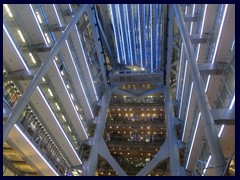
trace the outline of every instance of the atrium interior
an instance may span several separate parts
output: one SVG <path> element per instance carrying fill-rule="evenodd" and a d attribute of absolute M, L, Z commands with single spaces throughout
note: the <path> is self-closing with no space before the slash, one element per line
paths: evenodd
<path fill-rule="evenodd" d="M 62 4 L 3 4 L 3 176 L 235 176 L 235 4 Z"/>

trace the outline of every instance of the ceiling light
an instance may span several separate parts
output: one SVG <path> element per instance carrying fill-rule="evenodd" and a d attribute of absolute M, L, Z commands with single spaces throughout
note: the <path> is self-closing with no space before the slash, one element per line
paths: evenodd
<path fill-rule="evenodd" d="M 71 98 L 74 100 L 73 94 L 70 94 Z"/>
<path fill-rule="evenodd" d="M 25 43 L 26 42 L 20 30 L 18 29 L 17 31 L 23 43 L 24 42 Z"/>
<path fill-rule="evenodd" d="M 4 4 L 4 6 L 9 16 L 9 17 L 13 17 L 13 16 L 8 5 L 6 4 Z"/>
<path fill-rule="evenodd" d="M 75 106 L 78 112 L 78 110 L 79 110 L 77 105 L 75 105 Z"/>
<path fill-rule="evenodd" d="M 52 91 L 48 88 L 48 91 L 51 97 L 53 97 Z"/>
<path fill-rule="evenodd" d="M 42 20 L 38 12 L 36 12 L 37 18 L 40 24 L 42 23 Z"/>
<path fill-rule="evenodd" d="M 44 34 L 46 38 L 48 43 L 50 44 L 51 42 L 47 33 L 44 33 Z"/>
<path fill-rule="evenodd" d="M 29 53 L 29 55 L 33 63 L 36 64 L 35 58 L 33 57 L 32 53 Z"/>
<path fill-rule="evenodd" d="M 63 116 L 65 115 L 62 115 L 62 119 L 65 121 L 66 121 L 65 117 Z"/>
<path fill-rule="evenodd" d="M 60 110 L 60 108 L 56 102 L 55 104 L 58 110 Z"/>

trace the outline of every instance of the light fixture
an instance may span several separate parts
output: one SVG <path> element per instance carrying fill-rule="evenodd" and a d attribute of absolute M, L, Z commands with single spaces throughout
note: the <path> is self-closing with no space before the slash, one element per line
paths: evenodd
<path fill-rule="evenodd" d="M 44 33 L 44 34 L 46 38 L 48 43 L 50 44 L 51 42 L 47 33 Z"/>
<path fill-rule="evenodd" d="M 36 11 L 37 18 L 40 24 L 42 24 L 42 20 L 38 12 Z"/>
<path fill-rule="evenodd" d="M 35 58 L 33 57 L 32 53 L 29 53 L 29 55 L 33 63 L 36 64 Z"/>
<path fill-rule="evenodd" d="M 24 42 L 25 43 L 26 42 L 23 36 L 21 31 L 18 29 L 17 31 L 23 43 Z"/>
<path fill-rule="evenodd" d="M 71 128 L 68 126 L 69 133 L 70 132 L 72 132 Z"/>
<path fill-rule="evenodd" d="M 42 81 L 45 82 L 46 82 L 45 78 L 43 77 L 42 76 Z"/>
<path fill-rule="evenodd" d="M 30 3 L 29 5 L 32 12 L 36 22 L 40 31 L 45 43 L 46 43 L 47 46 L 48 44 L 46 40 L 46 38 L 43 33 L 42 29 L 36 16 L 36 14 L 34 10 L 33 11 L 33 7 Z"/>
<path fill-rule="evenodd" d="M 60 110 L 60 106 L 59 108 L 58 103 L 55 103 L 56 106 L 58 110 Z"/>
<path fill-rule="evenodd" d="M 184 123 L 184 127 L 183 131 L 182 140 L 183 141 L 185 134 L 186 127 L 188 118 L 189 108 L 190 107 L 192 94 L 193 86 L 194 83 L 192 81 L 191 85 L 189 97 L 188 101 L 186 114 Z"/>
<path fill-rule="evenodd" d="M 9 16 L 9 17 L 13 17 L 13 16 L 8 5 L 6 4 L 4 4 L 4 6 Z"/>
<path fill-rule="evenodd" d="M 78 110 L 79 110 L 77 105 L 75 105 L 75 106 L 78 112 Z"/>
<path fill-rule="evenodd" d="M 62 115 L 62 119 L 65 121 L 66 121 L 65 117 L 63 116 L 65 115 Z"/>
<path fill-rule="evenodd" d="M 73 101 L 74 100 L 75 100 L 72 93 L 71 95 L 70 93 L 70 95 Z"/>
<path fill-rule="evenodd" d="M 62 27 L 62 25 L 59 17 L 56 9 L 55 4 L 53 4 L 54 10 L 58 20 L 60 27 Z"/>
<path fill-rule="evenodd" d="M 48 91 L 51 97 L 53 97 L 52 91 L 48 88 Z"/>
<path fill-rule="evenodd" d="M 185 167 L 187 170 L 189 162 L 192 151 L 193 146 L 195 139 L 196 134 L 198 129 L 199 122 L 201 115 L 201 111 L 198 115 L 197 122 L 195 128 L 193 137 L 190 148 L 189 153 L 187 158 L 186 167 Z"/>

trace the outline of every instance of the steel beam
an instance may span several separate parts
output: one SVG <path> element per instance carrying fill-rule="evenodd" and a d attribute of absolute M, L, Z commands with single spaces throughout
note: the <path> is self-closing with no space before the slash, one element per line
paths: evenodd
<path fill-rule="evenodd" d="M 63 45 L 71 32 L 73 30 L 74 26 L 79 20 L 85 10 L 87 6 L 88 5 L 83 5 L 77 12 L 73 18 L 69 23 L 66 28 L 64 32 L 54 46 L 46 58 L 46 59 L 41 65 L 37 71 L 33 79 L 29 84 L 27 88 L 20 99 L 16 105 L 13 109 L 8 118 L 8 119 L 4 125 L 3 129 L 3 142 L 5 142 L 8 136 L 14 125 L 18 120 L 21 114 L 26 106 L 29 102 L 31 97 L 36 89 L 42 78 L 48 71 L 51 66 L 52 63 L 54 58 L 60 50 Z"/>
<path fill-rule="evenodd" d="M 5 79 L 8 80 L 12 81 L 17 80 L 32 80 L 33 78 L 36 73 L 36 71 L 34 70 L 28 70 L 30 71 L 24 70 L 21 70 L 17 71 L 11 72 L 4 76 Z"/>
<path fill-rule="evenodd" d="M 106 122 L 107 116 L 107 112 L 109 107 L 111 94 L 111 88 L 109 87 L 105 92 L 103 96 L 102 101 L 101 110 L 98 117 L 97 118 L 97 122 L 94 134 L 92 141 L 92 144 L 88 160 L 86 169 L 87 173 L 87 176 L 94 176 L 97 168 L 98 162 L 98 157 L 101 140 L 103 137 L 104 130 Z"/>
<path fill-rule="evenodd" d="M 226 67 L 226 63 L 205 63 L 201 64 L 198 64 L 198 68 L 202 76 L 203 75 L 219 75 L 223 74 L 224 68 Z"/>
<path fill-rule="evenodd" d="M 180 158 L 178 148 L 177 138 L 177 134 L 175 128 L 175 123 L 173 106 L 171 102 L 171 98 L 170 96 L 171 92 L 170 89 L 171 71 L 171 67 L 173 43 L 173 30 L 174 16 L 173 5 L 168 5 L 168 20 L 169 18 L 168 25 L 168 29 L 167 50 L 167 55 L 166 60 L 167 58 L 167 62 L 166 73 L 167 71 L 166 80 L 166 87 L 164 92 L 165 106 L 166 116 L 167 130 L 169 146 L 170 166 L 170 172 L 171 176 L 180 176 Z"/>
<path fill-rule="evenodd" d="M 195 22 L 200 20 L 200 16 L 198 14 L 194 14 L 194 16 L 191 15 L 193 14 L 188 14 L 184 16 L 184 21 L 187 22 Z"/>
<path fill-rule="evenodd" d="M 57 25 L 47 25 L 49 26 L 44 26 L 43 29 L 43 31 L 57 32 L 61 32 L 65 30 L 66 26 L 59 27 L 61 26 Z"/>
<path fill-rule="evenodd" d="M 27 52 L 29 51 L 29 47 L 32 51 L 40 52 L 38 53 L 45 52 L 50 52 L 53 48 L 53 46 L 47 46 L 44 44 L 38 44 L 36 45 L 31 45 L 30 47 L 27 45 L 22 46 L 21 49 L 23 52 Z"/>
<path fill-rule="evenodd" d="M 235 110 L 234 108 L 232 109 L 212 109 L 211 111 L 213 118 L 215 122 L 215 124 L 222 125 L 222 124 L 231 125 L 235 125 Z"/>
<path fill-rule="evenodd" d="M 127 176 L 127 174 L 125 172 L 113 157 L 110 152 L 104 140 L 103 139 L 102 137 L 99 150 L 99 154 L 106 160 L 107 160 L 107 161 L 119 176 Z"/>
<path fill-rule="evenodd" d="M 195 35 L 191 35 L 190 38 L 192 44 L 206 43 L 211 40 L 213 39 L 211 39 L 209 34 L 202 34 L 201 36 L 197 34 Z"/>
<path fill-rule="evenodd" d="M 181 11 L 180 5 L 173 5 L 178 25 L 181 35 L 186 53 L 189 60 L 190 70 L 190 71 L 194 85 L 195 90 L 197 97 L 198 106 L 203 117 L 202 120 L 206 138 L 208 143 L 210 153 L 212 157 L 214 168 L 216 171 L 216 175 L 221 175 L 223 172 L 226 163 L 224 155 L 221 148 L 216 128 L 213 117 L 211 112 L 210 107 L 207 96 L 205 92 L 199 71 L 197 65 L 196 61 L 195 61 L 193 48 L 191 44 L 189 34 L 187 34 L 186 26 L 185 26 L 182 12 Z"/>
<path fill-rule="evenodd" d="M 152 170 L 162 161 L 169 157 L 169 144 L 168 139 L 166 139 L 159 151 L 157 153 L 155 157 L 135 176 L 145 176 Z"/>

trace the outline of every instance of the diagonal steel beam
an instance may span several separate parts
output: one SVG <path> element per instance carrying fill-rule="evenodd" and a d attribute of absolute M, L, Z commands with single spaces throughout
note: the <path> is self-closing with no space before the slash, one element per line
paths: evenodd
<path fill-rule="evenodd" d="M 203 117 L 202 120 L 206 138 L 208 143 L 210 153 L 212 157 L 216 172 L 216 175 L 221 175 L 224 169 L 226 163 L 222 149 L 219 140 L 216 127 L 214 122 L 210 108 L 209 102 L 202 83 L 200 73 L 198 69 L 196 61 L 195 61 L 193 48 L 191 44 L 189 35 L 187 32 L 180 6 L 175 4 L 176 5 L 173 5 L 178 25 L 181 35 L 186 53 L 189 60 L 190 70 L 194 84 L 195 89 L 197 97 L 198 106 Z"/>
<path fill-rule="evenodd" d="M 46 58 L 46 59 L 39 68 L 36 73 L 33 79 L 30 83 L 25 91 L 19 101 L 13 109 L 4 125 L 3 129 L 3 142 L 5 142 L 8 136 L 14 125 L 18 120 L 20 116 L 27 104 L 28 104 L 31 97 L 36 89 L 42 78 L 48 71 L 52 63 L 54 58 L 60 50 L 63 45 L 74 27 L 74 26 L 78 21 L 87 7 L 87 5 L 83 5 L 76 13 L 72 20 L 69 23 L 66 28 L 64 32 L 54 46 Z"/>
<path fill-rule="evenodd" d="M 100 148 L 101 140 L 103 137 L 104 130 L 107 118 L 107 112 L 109 107 L 111 95 L 111 88 L 109 87 L 105 92 L 102 99 L 101 104 L 101 109 L 99 114 L 97 118 L 96 116 L 96 126 L 93 138 L 92 139 L 92 145 L 89 156 L 86 169 L 87 171 L 87 176 L 94 176 L 97 168 L 98 162 L 98 155 Z"/>
<path fill-rule="evenodd" d="M 179 176 L 181 172 L 180 171 L 180 158 L 178 150 L 177 140 L 177 136 L 174 123 L 174 114 L 173 107 L 170 95 L 171 93 L 170 83 L 171 79 L 171 71 L 173 44 L 173 36 L 174 14 L 173 7 L 172 5 L 168 5 L 168 19 L 169 19 L 168 24 L 168 28 L 167 49 L 167 62 L 166 73 L 167 71 L 166 80 L 166 87 L 164 93 L 165 106 L 166 114 L 166 118 L 169 146 L 169 151 L 170 159 L 169 157 L 170 165 L 170 172 L 171 176 Z"/>
<path fill-rule="evenodd" d="M 162 161 L 169 157 L 169 144 L 168 139 L 166 139 L 159 151 L 157 153 L 155 157 L 135 176 L 145 176 L 152 170 Z"/>
<path fill-rule="evenodd" d="M 125 172 L 113 157 L 110 152 L 104 140 L 103 139 L 102 137 L 100 147 L 99 149 L 99 153 L 103 158 L 107 160 L 107 161 L 115 171 L 116 172 L 117 172 L 119 176 L 127 176 L 127 174 Z"/>

